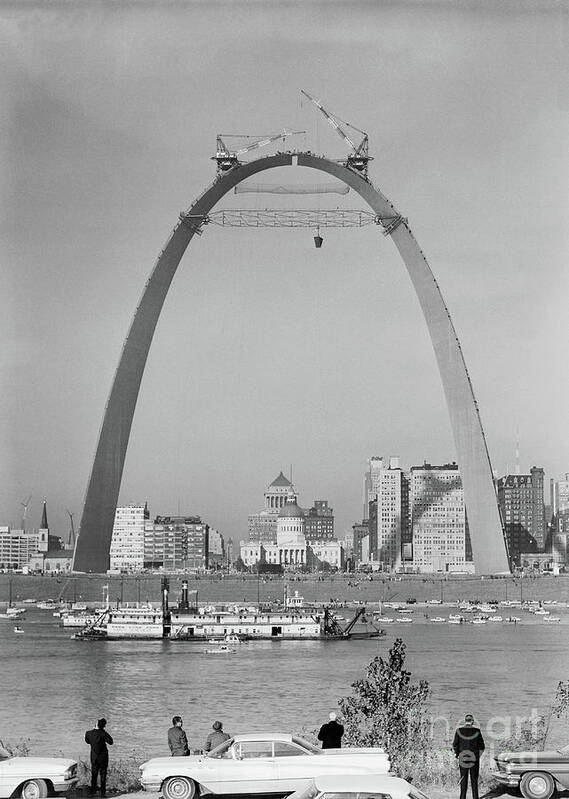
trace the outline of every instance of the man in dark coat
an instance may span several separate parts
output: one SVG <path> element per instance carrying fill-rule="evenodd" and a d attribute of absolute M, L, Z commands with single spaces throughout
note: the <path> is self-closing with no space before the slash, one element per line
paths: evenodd
<path fill-rule="evenodd" d="M 183 722 L 181 716 L 174 716 L 172 719 L 172 726 L 168 731 L 168 743 L 172 756 L 188 756 L 190 753 L 186 733 L 182 728 Z"/>
<path fill-rule="evenodd" d="M 480 729 L 474 725 L 474 718 L 470 713 L 465 716 L 464 724 L 456 729 L 453 741 L 453 749 L 458 761 L 460 772 L 460 799 L 466 799 L 469 773 L 473 799 L 479 799 L 478 784 L 480 757 L 485 748 L 484 741 Z"/>
<path fill-rule="evenodd" d="M 336 713 L 332 712 L 329 715 L 329 722 L 321 726 L 318 736 L 318 740 L 322 741 L 322 749 L 341 748 L 341 739 L 344 732 L 344 727 L 338 722 Z"/>
<path fill-rule="evenodd" d="M 91 748 L 91 795 L 96 793 L 98 776 L 100 775 L 100 786 L 101 796 L 106 796 L 106 780 L 109 756 L 108 753 L 107 744 L 112 745 L 114 740 L 105 729 L 106 725 L 106 719 L 102 718 L 97 721 L 97 727 L 85 733 L 85 742 L 89 744 Z"/>
<path fill-rule="evenodd" d="M 222 726 L 222 722 L 218 721 L 215 721 L 212 726 L 213 732 L 208 735 L 204 747 L 204 751 L 212 751 L 222 744 L 222 743 L 230 738 L 230 735 L 223 731 Z"/>

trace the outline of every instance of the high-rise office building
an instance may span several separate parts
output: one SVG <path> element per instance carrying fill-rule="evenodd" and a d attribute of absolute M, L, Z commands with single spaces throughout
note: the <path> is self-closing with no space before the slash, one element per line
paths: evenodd
<path fill-rule="evenodd" d="M 334 520 L 333 509 L 329 507 L 327 500 L 315 500 L 313 506 L 305 513 L 305 535 L 308 542 L 317 541 L 325 542 L 334 539 Z"/>
<path fill-rule="evenodd" d="M 141 571 L 144 566 L 144 546 L 145 524 L 149 517 L 147 505 L 132 505 L 116 507 L 110 551 L 110 569 L 115 570 L 129 572 Z"/>
<path fill-rule="evenodd" d="M 569 473 L 565 473 L 564 479 L 558 481 L 550 480 L 551 504 L 551 509 L 554 529 L 553 532 L 564 533 L 569 533 Z"/>
<path fill-rule="evenodd" d="M 398 457 L 390 457 L 386 463 L 383 458 L 374 457 L 370 459 L 368 498 L 369 502 L 369 538 L 370 560 L 378 562 L 382 568 L 393 570 L 401 568 L 403 540 L 407 540 L 408 522 L 408 480 L 400 466 Z"/>
<path fill-rule="evenodd" d="M 202 571 L 210 567 L 209 548 L 209 526 L 201 520 L 200 516 L 157 516 L 153 524 L 147 523 L 145 531 L 145 546 L 144 559 L 146 568 L 162 568 L 166 570 L 188 569 Z"/>
<path fill-rule="evenodd" d="M 413 567 L 420 572 L 449 572 L 466 570 L 466 517 L 462 482 L 456 462 L 436 467 L 426 463 L 411 468 L 410 489 L 411 518 L 413 543 Z"/>
<path fill-rule="evenodd" d="M 520 557 L 522 553 L 530 553 L 544 550 L 546 541 L 546 526 L 543 490 L 544 486 L 544 469 L 533 466 L 529 474 L 520 474 L 506 475 L 497 481 L 498 500 L 502 516 L 510 560 L 513 565 L 520 565 Z"/>

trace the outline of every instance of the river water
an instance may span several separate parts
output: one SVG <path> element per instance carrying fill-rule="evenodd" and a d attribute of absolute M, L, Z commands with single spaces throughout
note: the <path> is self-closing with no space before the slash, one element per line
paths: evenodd
<path fill-rule="evenodd" d="M 335 642 L 251 642 L 239 645 L 234 655 L 206 655 L 202 644 L 173 641 L 83 641 L 71 639 L 72 630 L 60 628 L 51 611 L 30 608 L 21 624 L 26 634 L 14 634 L 12 621 L 0 620 L 0 739 L 13 744 L 28 738 L 31 754 L 86 757 L 83 733 L 104 715 L 115 741 L 114 756 L 127 756 L 134 751 L 141 761 L 148 756 L 167 755 L 166 732 L 174 714 L 182 715 L 192 749 L 201 747 L 214 719 L 220 719 L 229 733 L 269 730 L 309 733 L 317 729 L 376 655 L 386 655 L 395 637 L 402 637 L 407 646 L 407 664 L 415 680 L 426 679 L 432 688 L 430 706 L 438 736 L 444 733 L 445 718 L 451 732 L 466 712 L 473 712 L 485 731 L 503 733 L 502 717 L 514 721 L 517 716 L 528 716 L 533 708 L 542 713 L 552 699 L 559 680 L 569 678 L 569 610 L 555 608 L 562 623 L 549 625 L 525 612 L 520 624 L 453 625 L 429 623 L 417 607 L 413 624 L 390 624 L 383 639 Z M 557 722 L 552 731 L 552 742 L 566 743 L 565 722 Z"/>

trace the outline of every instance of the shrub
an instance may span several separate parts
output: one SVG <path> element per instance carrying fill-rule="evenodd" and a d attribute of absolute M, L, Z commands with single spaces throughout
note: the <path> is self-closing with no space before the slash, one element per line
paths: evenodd
<path fill-rule="evenodd" d="M 364 678 L 352 683 L 353 695 L 340 700 L 340 707 L 344 720 L 346 744 L 354 746 L 383 746 L 389 754 L 393 773 L 406 777 L 411 764 L 418 760 L 419 753 L 424 754 L 430 747 L 429 726 L 426 705 L 430 691 L 427 681 L 411 684 L 411 673 L 404 668 L 406 653 L 406 648 L 402 639 L 396 638 L 386 661 L 378 656 L 367 666 Z"/>
<path fill-rule="evenodd" d="M 107 785 L 109 790 L 124 793 L 141 790 L 140 777 L 140 764 L 147 760 L 147 756 L 133 750 L 131 753 L 124 757 L 118 759 L 110 757 L 107 775 Z M 91 777 L 91 767 L 89 759 L 79 759 L 78 766 L 79 785 L 90 785 Z"/>

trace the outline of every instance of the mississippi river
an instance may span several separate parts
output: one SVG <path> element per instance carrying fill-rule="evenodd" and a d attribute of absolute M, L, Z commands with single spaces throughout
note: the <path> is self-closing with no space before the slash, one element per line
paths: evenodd
<path fill-rule="evenodd" d="M 550 626 L 516 608 L 523 621 L 518 624 L 454 625 L 429 623 L 417 607 L 413 624 L 390 624 L 383 639 L 347 642 L 250 642 L 239 645 L 234 655 L 206 655 L 204 644 L 170 641 L 72 641 L 70 629 L 61 629 L 50 611 L 30 608 L 22 625 L 26 634 L 15 634 L 10 620 L 0 619 L 0 738 L 13 744 L 28 738 L 31 754 L 87 757 L 83 734 L 103 715 L 115 740 L 112 756 L 126 756 L 135 751 L 139 757 L 167 755 L 166 732 L 174 714 L 182 715 L 192 749 L 201 747 L 214 719 L 220 719 L 229 733 L 263 730 L 313 732 L 323 722 L 375 655 L 385 655 L 397 635 L 405 640 L 413 680 L 426 679 L 432 688 L 431 709 L 433 717 L 446 717 L 452 730 L 465 712 L 473 712 L 484 730 L 492 718 L 495 731 L 501 734 L 504 724 L 495 717 L 529 716 L 533 707 L 542 713 L 552 700 L 559 679 L 569 679 L 569 612 L 566 607 L 554 610 L 562 622 Z M 565 719 L 553 726 L 552 742 L 569 742 Z M 429 612 L 448 616 L 448 607 Z M 444 721 L 436 722 L 437 734 L 443 733 Z"/>

